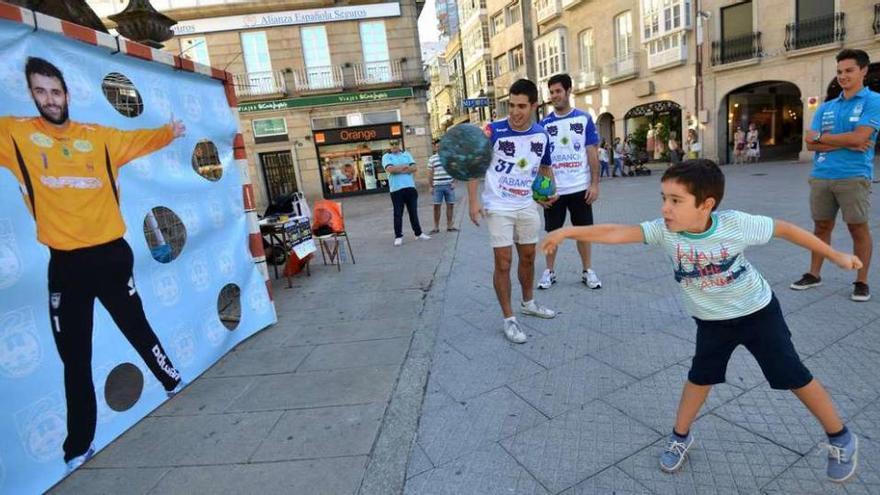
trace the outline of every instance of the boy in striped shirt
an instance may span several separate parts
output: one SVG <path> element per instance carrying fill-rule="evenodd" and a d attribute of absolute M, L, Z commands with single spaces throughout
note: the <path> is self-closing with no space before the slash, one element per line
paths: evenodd
<path fill-rule="evenodd" d="M 439 226 L 441 209 L 443 202 L 447 205 L 446 209 L 447 231 L 451 232 L 459 230 L 453 226 L 453 216 L 455 200 L 454 178 L 449 175 L 442 165 L 439 156 L 439 140 L 433 140 L 433 154 L 429 159 L 429 180 L 433 201 L 434 212 L 433 216 L 434 222 L 434 227 L 431 233 L 439 233 Z"/>
<path fill-rule="evenodd" d="M 812 234 L 788 222 L 731 210 L 715 212 L 724 194 L 724 175 L 712 160 L 696 159 L 673 165 L 662 176 L 662 218 L 636 226 L 604 225 L 565 228 L 549 233 L 541 246 L 545 253 L 552 253 L 564 239 L 612 244 L 643 242 L 662 247 L 672 261 L 675 278 L 682 289 L 687 308 L 697 322 L 696 350 L 682 394 L 674 428 L 659 462 L 662 471 L 675 472 L 681 468 L 694 441 L 690 429 L 713 384 L 724 383 L 727 364 L 734 349 L 741 343 L 753 354 L 772 389 L 790 389 L 817 419 L 829 436 L 827 474 L 831 481 L 844 482 L 856 472 L 859 439 L 844 426 L 827 392 L 802 363 L 794 347 L 779 304 L 766 280 L 744 257 L 745 247 L 766 243 L 776 236 L 803 247 L 828 259 L 846 270 L 858 270 L 863 264 L 856 256 L 836 251 Z"/>

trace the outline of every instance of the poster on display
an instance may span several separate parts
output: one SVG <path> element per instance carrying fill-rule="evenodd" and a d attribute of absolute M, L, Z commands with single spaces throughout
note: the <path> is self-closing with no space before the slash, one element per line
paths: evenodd
<path fill-rule="evenodd" d="M 261 270 L 256 267 L 248 247 L 248 226 L 243 203 L 243 178 L 234 160 L 233 141 L 239 129 L 221 81 L 98 47 L 12 21 L 0 20 L 0 186 L 0 392 L 5 399 L 0 407 L 0 494 L 42 493 L 193 380 L 238 343 L 277 320 Z"/>
<path fill-rule="evenodd" d="M 316 252 L 316 248 L 312 234 L 311 223 L 309 217 L 296 217 L 287 221 L 284 225 L 286 234 L 291 243 L 292 249 L 299 259 L 303 259 L 310 254 Z"/>

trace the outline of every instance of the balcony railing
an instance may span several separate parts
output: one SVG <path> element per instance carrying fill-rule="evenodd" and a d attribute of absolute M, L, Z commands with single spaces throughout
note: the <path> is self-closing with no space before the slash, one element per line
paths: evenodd
<path fill-rule="evenodd" d="M 237 97 L 240 99 L 251 99 L 268 97 L 286 93 L 286 86 L 282 71 L 267 71 L 265 72 L 239 73 L 233 75 L 233 79 Z"/>
<path fill-rule="evenodd" d="M 575 86 L 577 91 L 585 91 L 598 86 L 601 84 L 601 80 L 598 71 L 594 70 L 586 70 L 578 73 L 576 76 Z"/>
<path fill-rule="evenodd" d="M 541 23 L 549 20 L 561 15 L 562 9 L 561 0 L 540 0 L 535 3 L 536 17 L 536 22 Z"/>
<path fill-rule="evenodd" d="M 355 82 L 357 86 L 361 86 L 383 84 L 399 82 L 403 80 L 403 71 L 402 64 L 398 61 L 387 60 L 383 61 L 360 63 L 354 64 L 354 68 Z"/>
<path fill-rule="evenodd" d="M 842 11 L 831 15 L 818 17 L 788 24 L 786 28 L 786 38 L 784 44 L 786 51 L 797 50 L 826 44 L 843 42 L 846 37 L 845 22 L 845 15 Z"/>
<path fill-rule="evenodd" d="M 300 92 L 333 90 L 342 89 L 343 85 L 343 79 L 341 67 L 335 66 L 321 66 L 319 67 L 310 67 L 299 69 L 294 69 L 293 76 L 296 91 Z"/>
<path fill-rule="evenodd" d="M 639 71 L 638 62 L 638 57 L 637 53 L 631 53 L 625 56 L 620 57 L 605 65 L 603 69 L 603 82 L 612 82 L 628 78 L 637 76 Z"/>
<path fill-rule="evenodd" d="M 874 5 L 873 31 L 874 35 L 880 35 L 880 3 Z"/>
<path fill-rule="evenodd" d="M 751 34 L 712 42 L 711 49 L 712 65 L 716 66 L 736 62 L 758 58 L 762 56 L 763 50 L 761 39 L 761 32 L 756 32 Z"/>

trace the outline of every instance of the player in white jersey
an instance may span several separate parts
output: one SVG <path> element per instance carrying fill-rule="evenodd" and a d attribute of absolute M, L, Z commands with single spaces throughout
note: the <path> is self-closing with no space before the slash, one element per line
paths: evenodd
<path fill-rule="evenodd" d="M 515 318 L 511 304 L 511 287 L 510 274 L 512 258 L 512 248 L 515 243 L 518 256 L 518 276 L 522 292 L 521 314 L 552 319 L 557 313 L 537 304 L 533 298 L 534 262 L 540 219 L 532 194 L 531 185 L 538 173 L 552 177 L 553 172 L 550 166 L 549 138 L 544 128 L 531 121 L 537 106 L 537 86 L 532 82 L 521 78 L 511 86 L 509 92 L 509 117 L 486 125 L 486 133 L 493 143 L 493 160 L 486 173 L 482 199 L 478 193 L 478 179 L 468 182 L 470 218 L 477 226 L 481 217 L 486 219 L 494 254 L 494 288 L 504 316 L 504 335 L 513 343 L 523 343 L 527 338 Z M 555 196 L 541 205 L 547 207 L 555 200 Z"/>
<path fill-rule="evenodd" d="M 599 136 L 591 116 L 570 105 L 572 81 L 568 74 L 556 74 L 549 79 L 548 87 L 554 111 L 540 122 L 550 136 L 550 152 L 559 199 L 544 211 L 545 231 L 550 232 L 564 226 L 567 210 L 570 214 L 572 226 L 585 226 L 593 224 L 592 204 L 599 197 L 599 163 L 597 151 Z M 591 246 L 589 242 L 577 241 L 577 247 L 582 263 L 582 282 L 592 289 L 601 289 L 601 281 L 591 267 Z M 548 289 L 556 282 L 555 265 L 556 251 L 545 256 L 546 266 L 538 285 L 538 289 Z"/>

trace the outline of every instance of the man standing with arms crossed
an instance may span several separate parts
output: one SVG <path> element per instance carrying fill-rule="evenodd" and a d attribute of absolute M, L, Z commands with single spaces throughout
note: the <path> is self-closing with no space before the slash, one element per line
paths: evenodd
<path fill-rule="evenodd" d="M 808 150 L 816 152 L 813 159 L 813 169 L 810 180 L 810 205 L 816 236 L 829 245 L 839 209 L 852 237 L 854 254 L 864 263 L 858 271 L 851 297 L 852 301 L 863 302 L 871 299 L 867 280 L 872 251 L 872 239 L 869 227 L 870 197 L 873 169 L 874 149 L 880 124 L 880 95 L 863 86 L 870 62 L 867 53 L 861 50 L 843 49 L 837 56 L 837 80 L 843 90 L 837 98 L 825 102 L 817 109 L 810 129 L 805 136 Z M 811 269 L 789 287 L 795 290 L 805 290 L 822 285 L 820 271 L 824 258 L 814 251 L 811 256 Z"/>
<path fill-rule="evenodd" d="M 568 74 L 556 74 L 549 79 L 548 87 L 554 111 L 540 122 L 550 136 L 550 151 L 558 198 L 550 207 L 544 210 L 545 231 L 550 232 L 564 226 L 567 210 L 570 214 L 572 226 L 586 226 L 594 224 L 591 204 L 599 197 L 599 171 L 597 147 L 599 137 L 592 116 L 570 106 L 572 80 Z M 582 282 L 591 289 L 601 289 L 601 281 L 591 267 L 591 246 L 589 242 L 577 241 L 577 249 L 582 262 Z M 548 289 L 556 282 L 555 265 L 556 251 L 546 255 L 546 267 L 538 285 L 538 289 Z"/>
<path fill-rule="evenodd" d="M 127 163 L 164 147 L 186 132 L 183 123 L 172 118 L 169 123 L 159 128 L 127 131 L 71 121 L 68 112 L 70 97 L 62 72 L 43 58 L 30 57 L 25 65 L 25 78 L 40 117 L 0 117 L 0 166 L 9 169 L 20 184 L 26 204 L 35 220 L 37 239 L 50 249 L 48 273 L 49 312 L 54 340 L 63 365 L 67 413 L 67 437 L 63 445 L 65 462 L 71 472 L 93 456 L 92 442 L 96 431 L 97 407 L 92 374 L 92 343 L 94 300 L 99 299 L 122 332 L 171 397 L 184 383 L 147 320 L 133 277 L 133 252 L 123 237 L 126 229 L 120 210 L 117 180 L 120 168 Z"/>
<path fill-rule="evenodd" d="M 493 145 L 493 159 L 486 173 L 482 201 L 478 193 L 478 180 L 471 180 L 468 184 L 470 218 L 476 226 L 482 216 L 486 219 L 494 254 L 494 268 L 493 281 L 496 294 L 504 316 L 503 329 L 506 338 L 513 343 L 524 343 L 527 339 L 512 310 L 510 272 L 512 261 L 512 248 L 515 244 L 519 261 L 517 273 L 522 293 L 521 314 L 544 318 L 554 318 L 557 312 L 537 304 L 533 299 L 535 250 L 540 226 L 540 218 L 532 194 L 531 185 L 538 173 L 552 177 L 549 147 L 549 136 L 541 126 L 531 121 L 537 107 L 538 89 L 530 80 L 520 79 L 511 86 L 509 92 L 509 117 L 486 125 L 486 133 Z M 548 208 L 554 199 L 540 204 Z"/>
<path fill-rule="evenodd" d="M 391 150 L 382 156 L 382 165 L 388 175 L 389 183 L 389 188 L 393 206 L 393 225 L 395 237 L 393 246 L 401 246 L 403 242 L 402 224 L 404 207 L 407 209 L 411 225 L 416 239 L 423 240 L 431 240 L 429 236 L 422 231 L 418 216 L 418 194 L 414 178 L 416 170 L 415 161 L 409 151 L 402 151 L 398 140 L 394 140 L 390 142 Z"/>

